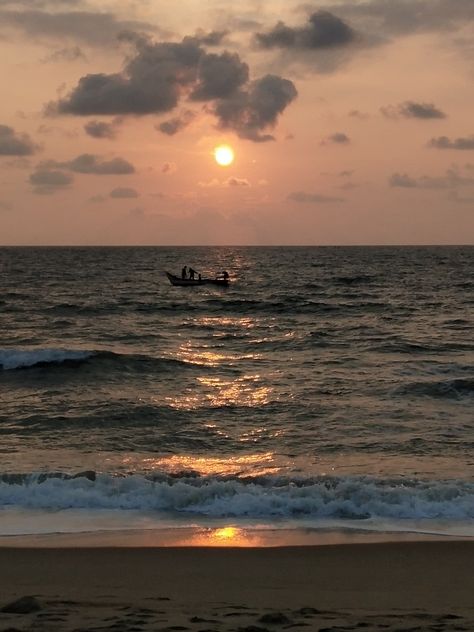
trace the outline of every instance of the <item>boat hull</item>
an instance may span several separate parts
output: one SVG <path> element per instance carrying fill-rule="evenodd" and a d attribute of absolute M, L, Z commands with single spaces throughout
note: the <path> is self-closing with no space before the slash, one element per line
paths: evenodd
<path fill-rule="evenodd" d="M 210 278 L 192 279 L 184 279 L 180 277 L 174 275 L 168 272 L 164 272 L 173 286 L 178 286 L 187 287 L 192 286 L 211 285 L 215 285 L 223 287 L 227 287 L 229 284 L 229 279 L 214 279 Z"/>

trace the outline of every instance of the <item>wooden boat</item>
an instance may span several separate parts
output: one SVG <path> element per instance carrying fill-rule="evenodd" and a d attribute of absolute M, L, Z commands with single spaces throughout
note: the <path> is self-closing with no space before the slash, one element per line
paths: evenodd
<path fill-rule="evenodd" d="M 223 287 L 227 287 L 229 284 L 229 279 L 221 278 L 204 278 L 190 279 L 188 278 L 184 279 L 180 277 L 174 275 L 166 271 L 165 273 L 169 280 L 172 286 L 192 286 L 207 285 L 211 284 Z"/>

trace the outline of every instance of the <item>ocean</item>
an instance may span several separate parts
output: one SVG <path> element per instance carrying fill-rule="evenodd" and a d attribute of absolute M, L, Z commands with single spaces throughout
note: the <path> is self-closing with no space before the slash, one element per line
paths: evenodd
<path fill-rule="evenodd" d="M 435 534 L 474 537 L 474 247 L 78 247 L 8 248 L 0 248 L 0 536 L 142 530 L 228 534 L 281 532 L 317 535 L 330 532 Z M 227 269 L 231 286 L 172 287 L 163 271 L 179 274 L 184 264 L 207 276 Z"/>

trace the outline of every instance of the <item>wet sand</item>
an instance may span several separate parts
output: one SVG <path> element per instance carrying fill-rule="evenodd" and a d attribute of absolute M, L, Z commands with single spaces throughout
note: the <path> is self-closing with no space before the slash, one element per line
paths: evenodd
<path fill-rule="evenodd" d="M 111 632 L 185 631 L 196 632 L 275 632 L 292 628 L 311 631 L 378 630 L 474 630 L 474 541 L 427 541 L 264 548 L 123 548 L 0 548 L 0 609 L 22 596 L 35 596 L 25 606 L 27 613 L 0 612 L 0 630 L 80 631 L 107 630 Z"/>

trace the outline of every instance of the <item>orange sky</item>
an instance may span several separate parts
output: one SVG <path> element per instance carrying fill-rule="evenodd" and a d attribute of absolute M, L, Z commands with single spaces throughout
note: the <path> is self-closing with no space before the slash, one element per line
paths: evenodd
<path fill-rule="evenodd" d="M 241 0 L 233 9 L 227 0 L 118 0 L 0 0 L 0 245 L 91 244 L 474 244 L 474 126 L 472 116 L 474 97 L 474 3 L 470 0 L 375 0 L 316 3 L 287 0 Z M 214 147 L 225 142 L 235 150 L 235 161 L 228 167 L 219 166 L 213 158 Z"/>

